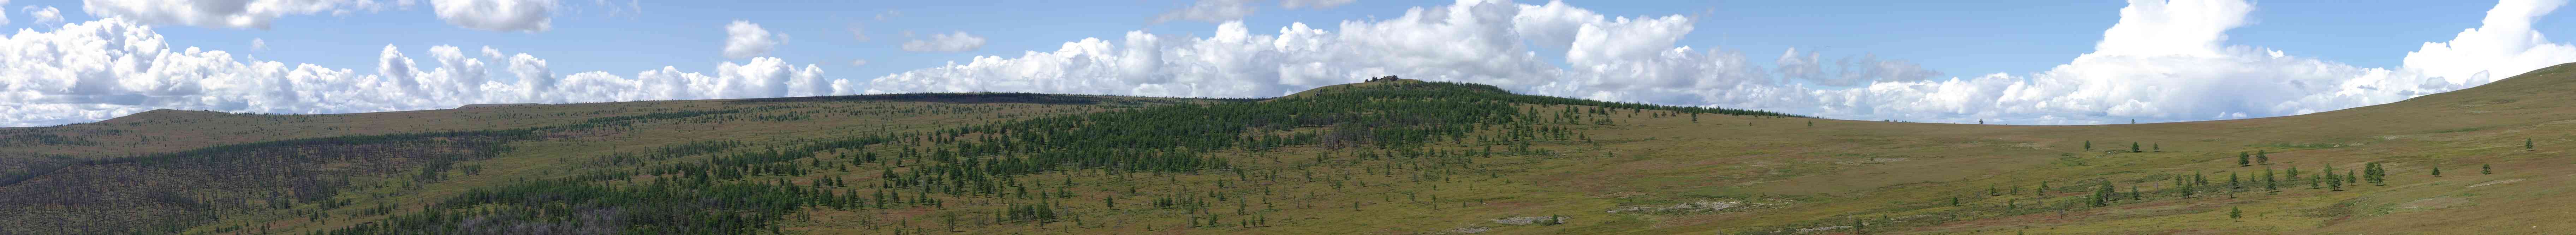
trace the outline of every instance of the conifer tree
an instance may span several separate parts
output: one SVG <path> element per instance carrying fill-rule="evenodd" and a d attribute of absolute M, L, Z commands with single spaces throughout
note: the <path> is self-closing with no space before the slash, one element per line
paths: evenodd
<path fill-rule="evenodd" d="M 2250 166 L 2251 164 L 2250 158 L 2248 154 L 2244 152 L 2240 152 L 2237 163 L 2242 167 L 2246 166 Z"/>
<path fill-rule="evenodd" d="M 2295 180 L 2299 178 L 2299 172 L 2295 166 L 2291 166 L 2285 171 L 2286 177 L 2284 178 L 2288 179 Z"/>
<path fill-rule="evenodd" d="M 2102 181 L 2102 185 L 2094 192 L 2094 196 L 2092 202 L 2092 207 L 2100 207 L 2107 206 L 2112 199 L 2114 192 L 2113 185 L 2106 179 Z"/>
<path fill-rule="evenodd" d="M 2154 144 L 2152 145 L 2151 146 L 2153 151 L 2158 152 L 2162 152 L 2160 145 L 2161 144 Z"/>
<path fill-rule="evenodd" d="M 2526 141 L 2525 146 L 2527 151 L 2534 150 L 2533 140 L 2527 138 Z"/>
<path fill-rule="evenodd" d="M 2089 141 L 2084 141 L 2084 149 L 2088 151 L 2093 150 L 2094 148 L 2091 142 L 2088 140 Z"/>
<path fill-rule="evenodd" d="M 2243 217 L 2243 213 L 2240 208 L 2236 207 L 2231 207 L 2231 210 L 2228 215 L 2231 219 L 2233 221 L 2241 222 L 2241 218 Z"/>
<path fill-rule="evenodd" d="M 2343 180 L 2338 178 L 2340 177 L 2337 174 L 2326 174 L 2325 180 L 2330 191 L 2343 191 L 2341 188 L 2343 184 Z"/>
<path fill-rule="evenodd" d="M 2255 155 L 2255 162 L 2258 164 L 2268 164 L 2268 160 L 2267 151 L 2263 150 L 2258 150 Z"/>
<path fill-rule="evenodd" d="M 2481 173 L 2485 175 L 2492 175 L 2492 169 L 2491 164 L 2482 164 L 2481 169 Z"/>
<path fill-rule="evenodd" d="M 2131 149 L 2133 153 L 2141 152 L 2139 143 L 2135 142 L 2132 143 L 2132 147 Z"/>
<path fill-rule="evenodd" d="M 2431 175 L 2435 177 L 2440 177 L 2441 175 L 2441 168 L 2437 165 L 2436 165 L 2431 168 Z"/>
<path fill-rule="evenodd" d="M 2267 194 L 2276 193 L 2280 191 L 2277 186 L 2276 181 L 2272 174 L 2272 170 L 2267 167 L 2261 176 L 2264 182 L 2264 186 L 2267 191 Z"/>

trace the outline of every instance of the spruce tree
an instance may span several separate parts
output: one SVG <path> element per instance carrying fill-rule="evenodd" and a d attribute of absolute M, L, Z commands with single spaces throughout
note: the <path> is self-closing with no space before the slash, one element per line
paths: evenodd
<path fill-rule="evenodd" d="M 2114 193 L 2114 190 L 2110 182 L 2107 179 L 2102 181 L 2102 185 L 2095 191 L 2092 203 L 2092 207 L 2100 207 L 2107 206 L 2111 199 Z"/>
<path fill-rule="evenodd" d="M 2330 191 L 2343 191 L 2341 188 L 2343 184 L 2343 180 L 2339 178 L 2337 174 L 2326 174 L 2325 180 Z"/>
<path fill-rule="evenodd" d="M 2437 165 L 2436 165 L 2431 168 L 2431 175 L 2435 177 L 2440 177 L 2441 175 L 2441 168 Z"/>
<path fill-rule="evenodd" d="M 2267 151 L 2263 150 L 2258 150 L 2255 155 L 2255 164 L 2268 164 L 2268 160 Z"/>
<path fill-rule="evenodd" d="M 2231 210 L 2228 215 L 2232 221 L 2241 222 L 2241 218 L 2243 217 L 2243 213 L 2240 208 L 2236 207 L 2231 207 Z"/>
<path fill-rule="evenodd" d="M 2237 163 L 2242 167 L 2246 166 L 2250 166 L 2251 164 L 2250 158 L 2248 154 L 2244 152 L 2240 152 Z"/>
<path fill-rule="evenodd" d="M 2091 144 L 2089 140 L 2088 141 L 2084 141 L 2084 149 L 2088 151 L 2092 150 L 2094 149 L 2092 143 Z"/>
<path fill-rule="evenodd" d="M 2491 164 L 2482 164 L 2481 169 L 2481 173 L 2485 175 L 2492 175 L 2492 169 Z"/>
<path fill-rule="evenodd" d="M 2267 190 L 2267 194 L 2276 193 L 2280 191 L 2277 186 L 2275 178 L 2272 175 L 2272 170 L 2267 167 L 2262 175 L 2263 180 L 2265 189 Z"/>
<path fill-rule="evenodd" d="M 2141 147 L 2138 142 L 2134 142 L 2132 143 L 2132 147 L 2131 149 L 2133 153 L 2144 152 L 2139 148 Z"/>

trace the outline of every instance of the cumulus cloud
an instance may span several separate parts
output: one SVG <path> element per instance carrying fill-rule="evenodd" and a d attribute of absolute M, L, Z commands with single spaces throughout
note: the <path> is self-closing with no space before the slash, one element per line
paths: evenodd
<path fill-rule="evenodd" d="M 40 25 L 51 26 L 55 24 L 63 23 L 63 19 L 58 9 L 50 6 L 41 7 L 35 6 L 23 6 L 22 11 L 26 12 L 31 19 L 31 23 Z"/>
<path fill-rule="evenodd" d="M 464 50 L 454 46 L 434 46 L 425 51 L 408 51 L 389 45 L 382 48 L 374 74 L 345 69 L 273 61 L 241 60 L 227 52 L 193 48 L 172 48 L 153 28 L 120 17 L 68 24 L 55 31 L 23 30 L 0 39 L 0 51 L 20 52 L 0 56 L 0 102 L 0 126 L 37 126 L 94 121 L 158 108 L 268 113 L 337 113 L 437 109 L 480 103 L 546 103 L 777 97 L 855 93 L 854 84 L 824 78 L 823 71 L 812 65 L 797 66 L 776 58 L 753 58 L 747 63 L 723 62 L 711 73 L 688 72 L 669 67 L 638 72 L 629 76 L 593 71 L 561 76 L 548 69 L 548 61 L 525 53 L 493 60 L 503 71 L 491 71 L 484 60 L 498 50 L 483 50 L 485 58 L 468 57 Z M 425 56 L 429 63 L 418 62 L 414 56 Z"/>
<path fill-rule="evenodd" d="M 1291 9 L 1306 8 L 1313 8 L 1318 9 L 1331 8 L 1355 2 L 1357 0 L 1281 0 L 1282 7 Z"/>
<path fill-rule="evenodd" d="M 123 17 L 135 22 L 149 24 L 180 25 L 215 28 L 269 28 L 273 21 L 283 16 L 319 14 L 344 15 L 360 11 L 373 12 L 383 10 L 386 6 L 382 2 L 371 0 L 300 0 L 296 1 L 268 0 L 191 1 L 187 0 L 83 0 L 83 11 L 98 17 Z M 398 3 L 406 3 L 410 1 L 404 0 Z"/>
<path fill-rule="evenodd" d="M 1052 51 L 1027 51 L 1015 56 L 978 56 L 971 60 L 881 76 L 871 80 L 867 93 L 1001 91 L 1203 97 L 1266 97 L 1378 75 L 1491 84 L 1526 93 L 1620 101 L 1762 109 L 1846 119 L 1969 122 L 1979 119 L 2017 124 L 2069 124 L 2220 119 L 2290 115 L 2392 102 L 2426 94 L 2459 89 L 2543 66 L 2576 61 L 2566 45 L 2546 41 L 2529 24 L 2565 0 L 2509 0 L 2499 4 L 2480 28 L 2468 30 L 2447 43 L 2428 43 L 2398 68 L 2367 68 L 2297 56 L 2265 48 L 2227 44 L 2227 31 L 2247 25 L 2253 4 L 2239 0 L 2131 0 L 2092 51 L 2046 71 L 2023 74 L 1999 73 L 1936 79 L 1941 73 L 1901 60 L 1883 60 L 1867 55 L 1830 60 L 1817 53 L 1785 52 L 1769 67 L 1756 65 L 1739 51 L 1674 45 L 1694 29 L 1690 18 L 1678 15 L 1655 17 L 1609 17 L 1557 1 L 1539 5 L 1476 1 L 1408 10 L 1396 19 L 1341 21 L 1337 33 L 1295 22 L 1270 34 L 1256 34 L 1238 22 L 1221 23 L 1210 37 L 1182 37 L 1130 31 L 1121 39 L 1085 38 Z M 1538 55 L 1564 55 L 1561 67 Z"/>
<path fill-rule="evenodd" d="M 787 43 L 788 35 L 784 33 L 772 33 L 756 24 L 743 20 L 736 20 L 725 27 L 727 39 L 722 51 L 724 57 L 737 59 L 764 55 L 779 45 Z"/>
<path fill-rule="evenodd" d="M 917 39 L 906 42 L 900 46 L 902 50 L 920 52 L 958 52 L 978 49 L 985 44 L 986 39 L 982 37 L 968 34 L 961 31 L 948 34 L 933 34 L 927 39 Z"/>
<path fill-rule="evenodd" d="M 1187 6 L 1157 15 L 1154 22 L 1159 23 L 1175 20 L 1187 20 L 1213 22 L 1236 20 L 1255 13 L 1252 4 L 1253 0 L 1199 0 Z"/>
<path fill-rule="evenodd" d="M 438 18 L 451 24 L 470 29 L 511 32 L 541 32 L 549 30 L 551 26 L 550 11 L 558 6 L 556 0 L 430 0 L 432 7 Z"/>

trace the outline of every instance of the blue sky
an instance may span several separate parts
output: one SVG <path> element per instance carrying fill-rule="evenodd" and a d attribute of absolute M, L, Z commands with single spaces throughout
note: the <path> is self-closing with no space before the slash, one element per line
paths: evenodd
<path fill-rule="evenodd" d="M 18 41 L 62 35 L 66 22 L 99 32 L 146 27 L 168 47 L 227 51 L 243 70 L 177 68 L 217 72 L 137 77 L 82 75 L 78 62 L 44 58 L 19 58 L 72 69 L 0 71 L 18 85 L 0 84 L 0 127 L 85 122 L 158 108 L 277 113 L 334 113 L 431 109 L 486 102 L 571 102 L 912 92 L 1007 91 L 1176 96 L 1265 97 L 1327 83 L 1307 76 L 1350 77 L 1386 73 L 1414 78 L 1492 83 L 1526 93 L 1666 104 L 1758 108 L 1844 119 L 2055 124 L 2201 120 L 2289 115 L 2389 102 L 2427 93 L 2473 86 L 2543 64 L 2568 63 L 2565 39 L 2505 43 L 2510 52 L 2461 53 L 2456 60 L 2503 66 L 2412 64 L 2404 61 L 2428 43 L 2461 40 L 2463 30 L 2480 28 L 2499 2 L 2473 1 L 1977 1 L 1644 1 L 1492 2 L 1348 0 L 1067 1 L 743 1 L 445 0 L 401 1 L 329 0 L 306 11 L 265 16 L 265 26 L 160 19 L 204 9 L 146 7 L 189 3 L 169 0 L 16 1 L 4 2 Z M 1478 12 L 1466 15 L 1531 18 L 1541 12 L 1571 12 L 1567 22 L 1645 31 L 1607 33 L 1574 50 L 1541 34 L 1574 34 L 1586 31 L 1502 19 L 1492 35 L 1465 33 L 1415 35 L 1405 41 L 1352 38 L 1346 25 L 1374 26 L 1386 34 L 1472 26 L 1398 24 L 1414 9 L 1470 9 L 1474 6 L 1521 9 L 1516 12 Z M 1284 39 L 1280 29 L 1298 22 L 1323 33 L 1320 49 L 1287 50 L 1285 46 L 1216 42 L 1230 21 L 1254 38 Z M 2142 42 L 2199 41 L 2205 44 L 2123 46 L 2143 49 L 2112 53 L 2105 31 L 2116 27 L 2212 29 L 2218 37 L 2147 34 Z M 740 22 L 777 35 L 769 48 L 746 56 L 727 56 L 728 26 Z M 2122 24 L 2124 7 L 2187 6 L 2155 14 L 2189 18 L 2227 18 L 2221 22 Z M 438 5 L 543 5 L 533 19 L 489 11 L 440 12 Z M 483 67 L 442 74 L 432 49 L 452 45 Z M 1162 18 L 1198 6 L 1232 3 L 1251 11 L 1206 19 Z M 523 53 L 543 61 L 533 73 L 562 84 L 519 84 L 521 75 L 507 56 Z M 2569 16 L 2539 14 L 2523 32 L 2568 36 Z M 961 32 L 979 39 L 940 50 L 907 50 L 903 44 Z M 2179 97 L 2249 91 L 2245 87 L 2284 87 L 2278 96 L 2223 99 Z M 294 76 L 298 64 L 311 64 L 331 79 L 273 83 L 243 82 Z M 1105 52 L 1044 55 L 1088 38 L 1097 38 Z M 464 83 L 387 92 L 368 88 L 412 80 Z M 1862 69 L 1887 68 L 1891 73 L 1800 74 L 1791 68 Z M 1497 37 L 1518 43 L 1449 48 L 1433 42 L 1472 40 Z M 416 62 L 422 71 L 385 72 L 387 58 Z M 674 76 L 666 92 L 647 92 L 661 75 L 686 73 L 704 77 Z M 2510 0 L 2533 8 L 2558 9 L 2565 0 Z M 1353 59 L 1421 56 L 1445 52 L 1489 58 Z M 45 22 L 30 8 L 59 8 L 61 22 Z M 2124 84 L 2197 92 L 2100 90 Z M 1782 59 L 1791 49 L 1823 59 L 1806 64 Z M 1877 60 L 1847 65 L 1829 62 L 1865 55 Z M 1133 46 L 1135 39 L 1159 39 L 1160 46 Z M 2234 60 L 2225 70 L 2194 65 Z M 488 89 L 522 89 L 520 95 L 495 95 Z M 260 61 L 280 62 L 285 68 L 257 69 Z M 465 21 L 485 20 L 510 26 L 475 26 Z M 482 47 L 497 49 L 501 57 L 481 56 Z M 253 8 L 284 2 L 245 1 Z M 2503 75 L 2469 78 L 2472 70 Z M 1654 56 L 1686 46 L 1689 53 Z M 2136 53 L 2179 48 L 2183 53 Z M 673 73 L 643 74 L 668 66 Z M 1287 2 L 1316 2 L 1291 9 Z M 1579 62 L 1568 54 L 1594 55 Z M 391 94 L 407 98 L 354 97 Z"/>

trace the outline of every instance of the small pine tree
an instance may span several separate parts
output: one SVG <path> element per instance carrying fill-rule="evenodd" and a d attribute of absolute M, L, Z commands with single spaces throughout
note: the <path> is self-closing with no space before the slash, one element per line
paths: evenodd
<path fill-rule="evenodd" d="M 2268 157 L 2265 150 L 2258 150 L 2255 155 L 2255 163 L 2260 164 L 2268 164 Z"/>
<path fill-rule="evenodd" d="M 2246 166 L 2250 166 L 2251 164 L 2250 158 L 2248 154 L 2244 152 L 2240 152 L 2237 163 L 2242 167 Z"/>
<path fill-rule="evenodd" d="M 2241 208 L 2235 207 L 2231 207 L 2231 210 L 2228 215 L 2232 221 L 2241 222 L 2241 218 L 2243 217 L 2243 213 Z"/>
<path fill-rule="evenodd" d="M 2482 164 L 2481 169 L 2481 173 L 2485 175 L 2492 175 L 2492 169 L 2491 164 Z"/>
<path fill-rule="evenodd" d="M 2088 151 L 2093 150 L 2094 148 L 2091 142 L 2089 141 L 2084 141 L 2084 149 Z"/>
<path fill-rule="evenodd" d="M 2154 144 L 2152 145 L 2151 146 L 2153 151 L 2158 152 L 2162 152 L 2160 145 L 2161 144 Z"/>
<path fill-rule="evenodd" d="M 2132 145 L 2132 149 L 2131 149 L 2133 153 L 2142 152 L 2139 143 L 2133 141 Z"/>
<path fill-rule="evenodd" d="M 2441 174 L 2441 169 L 2438 165 L 2431 167 L 2431 175 L 2435 177 L 2440 177 L 2442 173 Z"/>
<path fill-rule="evenodd" d="M 2325 179 L 2326 183 L 2330 191 L 2343 191 L 2341 188 L 2343 184 L 2343 180 L 2338 177 L 2341 177 L 2335 174 L 2327 173 Z"/>
<path fill-rule="evenodd" d="M 1806 124 L 1807 127 L 1814 127 L 1814 122 L 1812 121 L 1807 121 Z"/>

